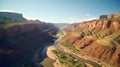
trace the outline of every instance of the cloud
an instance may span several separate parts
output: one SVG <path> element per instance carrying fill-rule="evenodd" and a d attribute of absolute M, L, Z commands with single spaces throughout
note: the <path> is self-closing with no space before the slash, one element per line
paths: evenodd
<path fill-rule="evenodd" d="M 98 19 L 97 17 L 91 17 L 93 18 L 88 18 L 83 21 L 88 21 Z"/>
<path fill-rule="evenodd" d="M 35 17 L 24 16 L 26 19 L 31 20 L 37 20 L 39 18 Z"/>

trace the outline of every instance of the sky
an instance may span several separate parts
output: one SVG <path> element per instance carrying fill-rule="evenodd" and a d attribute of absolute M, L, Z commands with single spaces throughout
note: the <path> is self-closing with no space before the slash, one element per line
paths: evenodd
<path fill-rule="evenodd" d="M 88 20 L 96 19 L 97 18 L 101 15 L 108 14 L 112 14 L 120 12 L 120 0 L 0 0 L 0 11 L 8 11 L 22 13 L 25 18 L 30 19 L 39 19 L 40 21 L 56 23 L 74 23 L 83 21 Z"/>

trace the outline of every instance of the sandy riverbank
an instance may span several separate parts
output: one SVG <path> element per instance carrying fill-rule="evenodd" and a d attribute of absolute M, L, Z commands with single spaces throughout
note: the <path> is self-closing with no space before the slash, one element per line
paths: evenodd
<path fill-rule="evenodd" d="M 56 50 L 57 49 L 53 46 L 49 46 L 51 47 L 48 47 L 47 54 L 48 57 L 55 60 L 56 58 L 57 60 L 57 56 L 53 53 L 52 54 L 52 50 Z"/>
<path fill-rule="evenodd" d="M 51 59 L 55 60 L 55 62 L 53 64 L 54 67 L 65 67 L 65 65 L 60 63 L 60 62 L 58 58 L 52 51 L 52 50 L 56 50 L 57 49 L 53 46 L 50 46 L 47 51 L 47 56 Z"/>

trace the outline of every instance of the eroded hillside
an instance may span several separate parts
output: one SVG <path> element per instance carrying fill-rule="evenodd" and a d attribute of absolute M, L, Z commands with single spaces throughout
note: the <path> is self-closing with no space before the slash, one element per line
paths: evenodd
<path fill-rule="evenodd" d="M 45 43 L 50 43 L 54 42 L 54 38 L 53 35 L 55 35 L 58 31 L 58 30 L 53 24 L 49 23 L 42 22 L 38 20 L 30 20 L 24 19 L 23 21 L 22 17 L 23 18 L 21 14 L 14 13 L 10 14 L 12 13 L 0 13 L 0 25 L 1 23 L 0 28 L 0 67 L 35 67 L 35 64 L 33 62 L 33 57 L 35 52 L 38 48 L 42 48 L 41 49 L 46 46 Z M 18 17 L 20 18 L 17 18 Z"/>
<path fill-rule="evenodd" d="M 120 67 L 120 13 L 116 13 L 118 14 L 106 15 L 104 17 L 104 15 L 99 18 L 101 19 L 95 20 L 82 22 L 74 24 L 68 25 L 70 26 L 66 28 L 67 35 L 65 36 L 67 37 L 63 37 L 65 38 L 61 40 L 61 44 L 63 42 L 71 43 L 76 46 L 76 48 L 80 50 L 85 55 L 94 59 L 95 59 L 100 62 L 103 62 L 111 66 L 112 67 Z"/>

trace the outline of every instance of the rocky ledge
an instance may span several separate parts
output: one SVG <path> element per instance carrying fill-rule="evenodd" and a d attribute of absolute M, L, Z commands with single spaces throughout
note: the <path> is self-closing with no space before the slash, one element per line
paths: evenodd
<path fill-rule="evenodd" d="M 66 42 L 71 43 L 76 46 L 76 48 L 80 50 L 85 55 L 94 59 L 95 59 L 100 62 L 103 62 L 108 65 L 112 67 L 120 67 L 120 20 L 119 22 L 120 18 L 120 13 L 116 13 L 118 14 L 112 14 L 115 16 L 107 15 L 107 18 L 103 19 L 101 18 L 103 18 L 101 15 L 100 19 L 96 20 L 87 21 L 79 23 L 73 24 L 72 24 L 68 27 L 65 29 L 67 33 L 67 35 L 63 40 L 62 38 L 61 42 Z M 108 17 L 112 16 L 111 17 L 111 18 Z"/>

